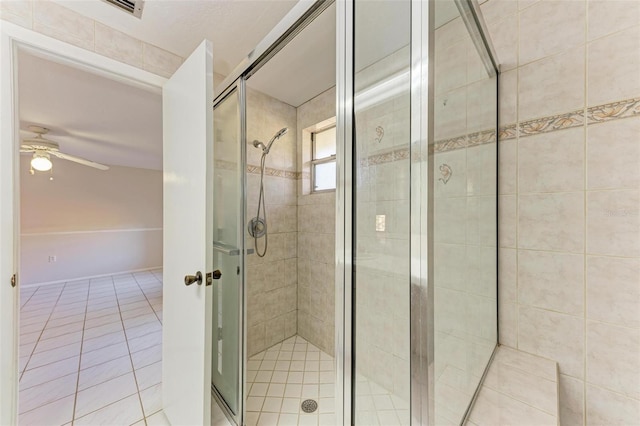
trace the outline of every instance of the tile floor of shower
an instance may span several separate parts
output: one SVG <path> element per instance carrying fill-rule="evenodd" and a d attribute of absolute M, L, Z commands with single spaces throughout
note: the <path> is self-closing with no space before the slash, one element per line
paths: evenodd
<path fill-rule="evenodd" d="M 246 403 L 246 426 L 279 426 L 296 425 L 333 426 L 337 425 L 335 410 L 335 359 L 300 336 L 293 336 L 249 358 L 247 365 L 247 383 L 248 395 Z M 392 426 L 408 424 L 408 404 L 385 389 L 360 375 L 357 379 L 358 394 L 356 400 L 358 423 L 369 426 Z M 305 413 L 301 408 L 302 402 L 308 399 L 316 400 L 318 406 L 314 413 Z"/>

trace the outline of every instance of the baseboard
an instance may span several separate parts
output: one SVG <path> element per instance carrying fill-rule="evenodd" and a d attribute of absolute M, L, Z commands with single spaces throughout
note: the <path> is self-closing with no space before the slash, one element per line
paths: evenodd
<path fill-rule="evenodd" d="M 149 271 L 158 269 L 162 269 L 162 266 L 157 266 L 155 267 L 143 268 L 139 269 L 129 270 L 97 275 L 88 276 L 69 279 L 63 280 L 50 281 L 46 282 L 25 284 L 26 285 L 20 285 L 20 288 L 26 288 L 43 286 L 79 281 L 100 278 L 116 275 L 123 274 L 141 272 Z"/>

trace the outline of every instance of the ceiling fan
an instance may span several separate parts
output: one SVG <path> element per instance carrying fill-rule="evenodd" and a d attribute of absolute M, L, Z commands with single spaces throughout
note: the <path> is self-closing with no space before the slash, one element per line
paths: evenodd
<path fill-rule="evenodd" d="M 33 153 L 33 157 L 31 161 L 31 168 L 40 171 L 49 171 L 52 167 L 51 156 L 89 166 L 101 170 L 109 170 L 108 166 L 65 153 L 59 151 L 59 144 L 50 140 L 44 138 L 43 136 L 49 132 L 49 129 L 38 126 L 28 126 L 29 131 L 36 133 L 36 137 L 27 138 L 23 139 L 20 148 L 20 153 Z"/>

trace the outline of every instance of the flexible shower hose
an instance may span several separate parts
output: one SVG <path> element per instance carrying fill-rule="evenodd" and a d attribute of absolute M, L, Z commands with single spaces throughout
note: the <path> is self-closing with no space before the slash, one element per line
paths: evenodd
<path fill-rule="evenodd" d="M 263 152 L 261 159 L 260 189 L 259 194 L 258 207 L 256 217 L 256 225 L 260 217 L 260 212 L 262 208 L 262 210 L 265 227 L 265 232 L 264 236 L 265 240 L 264 251 L 261 253 L 258 247 L 258 242 L 257 231 L 254 226 L 253 234 L 254 238 L 254 245 L 256 254 L 260 257 L 264 257 L 266 255 L 268 244 L 268 232 L 266 212 L 265 198 L 264 193 L 264 173 L 267 153 Z"/>

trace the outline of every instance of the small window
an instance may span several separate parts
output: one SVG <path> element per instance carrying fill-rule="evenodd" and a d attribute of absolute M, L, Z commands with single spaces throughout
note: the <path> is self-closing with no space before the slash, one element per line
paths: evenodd
<path fill-rule="evenodd" d="M 311 134 L 312 143 L 311 180 L 312 192 L 318 192 L 335 190 L 336 186 L 336 127 L 333 126 Z"/>

